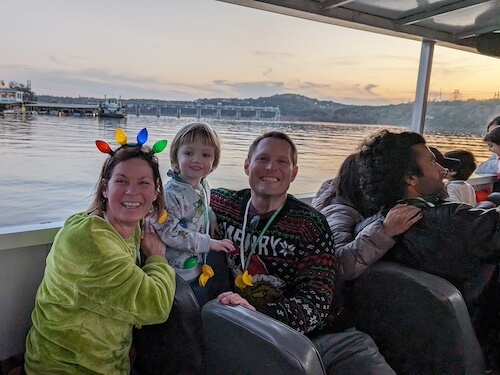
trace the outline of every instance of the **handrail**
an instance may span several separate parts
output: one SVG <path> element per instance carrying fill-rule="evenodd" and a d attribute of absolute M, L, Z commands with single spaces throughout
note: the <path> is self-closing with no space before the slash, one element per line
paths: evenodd
<path fill-rule="evenodd" d="M 19 248 L 30 246 L 51 244 L 56 233 L 63 225 L 63 221 L 7 227 L 0 228 L 0 251 L 8 249 Z M 468 181 L 476 190 L 480 190 L 490 186 L 496 179 L 496 175 L 473 175 Z M 300 194 L 293 194 L 296 198 L 310 205 L 315 193 L 302 193 Z"/>

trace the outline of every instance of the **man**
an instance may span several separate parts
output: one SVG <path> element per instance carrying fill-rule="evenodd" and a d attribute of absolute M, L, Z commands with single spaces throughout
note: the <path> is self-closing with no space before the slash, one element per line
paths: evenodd
<path fill-rule="evenodd" d="M 498 281 L 498 274 L 500 255 L 500 209 L 479 209 L 463 203 L 444 202 L 445 187 L 442 181 L 448 171 L 436 162 L 435 156 L 426 145 L 424 138 L 419 134 L 410 132 L 396 133 L 384 130 L 362 144 L 359 158 L 362 172 L 362 188 L 374 204 L 383 208 L 382 214 L 397 203 L 405 202 L 421 207 L 423 218 L 398 237 L 395 246 L 387 254 L 386 258 L 400 262 L 408 266 L 443 277 L 458 288 L 466 301 L 476 333 L 485 353 L 487 364 L 493 368 L 500 368 L 499 344 L 500 310 L 500 289 Z"/>
<path fill-rule="evenodd" d="M 353 329 L 319 336 L 320 331 L 326 330 L 340 308 L 335 287 L 335 275 L 336 259 L 334 255 L 332 235 L 325 218 L 317 211 L 287 194 L 289 186 L 297 174 L 297 150 L 293 142 L 286 134 L 279 132 L 268 132 L 255 140 L 251 146 L 244 166 L 251 188 L 240 191 L 217 189 L 212 191 L 211 206 L 217 216 L 219 227 L 224 237 L 233 241 L 236 249 L 228 254 L 228 261 L 235 283 L 233 290 L 220 294 L 218 299 L 222 304 L 239 305 L 264 313 L 311 337 L 322 357 L 328 374 L 394 374 L 369 336 Z"/>

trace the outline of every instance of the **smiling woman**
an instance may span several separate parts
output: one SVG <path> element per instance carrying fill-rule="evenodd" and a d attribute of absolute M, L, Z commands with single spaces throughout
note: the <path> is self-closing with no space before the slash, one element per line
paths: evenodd
<path fill-rule="evenodd" d="M 175 287 L 174 272 L 165 259 L 165 246 L 147 220 L 142 229 L 139 225 L 153 208 L 153 215 L 158 219 L 163 207 L 163 198 L 158 161 L 149 147 L 144 146 L 138 135 L 138 144 L 127 144 L 126 135 L 121 146 L 114 152 L 101 141 L 99 148 L 110 154 L 103 166 L 98 182 L 94 201 L 89 211 L 73 215 L 67 220 L 55 239 L 47 259 L 45 274 L 37 293 L 32 318 L 33 323 L 26 340 L 25 370 L 27 374 L 44 373 L 130 373 L 129 353 L 132 341 L 132 326 L 136 325 L 159 323 L 166 320 L 172 306 Z M 139 246 L 146 260 L 140 264 Z M 118 128 L 117 140 L 125 133 Z"/>

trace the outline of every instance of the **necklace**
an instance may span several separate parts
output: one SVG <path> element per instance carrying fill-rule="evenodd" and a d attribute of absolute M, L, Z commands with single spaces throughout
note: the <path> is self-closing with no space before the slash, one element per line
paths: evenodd
<path fill-rule="evenodd" d="M 270 217 L 265 226 L 260 233 L 256 241 L 251 245 L 251 249 L 248 255 L 246 262 L 245 261 L 244 253 L 245 251 L 245 244 L 246 230 L 248 219 L 248 215 L 250 206 L 252 199 L 250 198 L 246 206 L 244 217 L 243 226 L 242 237 L 240 249 L 240 255 L 241 261 L 242 271 L 246 272 L 249 266 L 250 260 L 255 252 L 257 245 L 260 241 L 267 230 L 271 224 L 283 207 L 285 202 L 282 203 L 278 209 L 277 208 L 271 217 Z"/>

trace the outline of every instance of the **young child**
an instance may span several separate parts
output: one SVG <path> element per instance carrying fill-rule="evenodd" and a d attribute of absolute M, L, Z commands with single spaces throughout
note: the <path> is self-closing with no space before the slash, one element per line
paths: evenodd
<path fill-rule="evenodd" d="M 497 154 L 493 153 L 489 159 L 478 165 L 475 174 L 497 174 L 497 168 L 498 158 Z M 492 121 L 488 123 L 487 128 L 487 133 L 500 126 L 500 116 L 496 116 Z"/>
<path fill-rule="evenodd" d="M 163 224 L 156 223 L 155 227 L 162 240 L 167 246 L 166 258 L 180 276 L 185 280 L 189 282 L 201 305 L 208 301 L 208 293 L 204 287 L 209 278 L 213 275 L 213 270 L 205 263 L 209 250 L 226 252 L 234 250 L 233 242 L 227 239 L 217 240 L 210 238 L 210 222 L 216 229 L 216 221 L 215 216 L 210 207 L 210 188 L 205 178 L 218 166 L 221 152 L 221 144 L 220 139 L 216 132 L 206 123 L 196 122 L 184 126 L 176 135 L 171 143 L 170 156 L 172 169 L 167 172 L 172 179 L 164 185 L 165 206 L 168 216 Z"/>
<path fill-rule="evenodd" d="M 476 168 L 476 164 L 474 156 L 470 151 L 464 150 L 454 150 L 444 154 L 445 157 L 452 158 L 460 160 L 460 165 L 455 169 L 450 169 L 450 170 L 447 176 L 448 181 L 446 185 L 447 192 L 449 196 L 447 200 L 454 202 L 462 202 L 467 203 L 473 206 L 477 205 L 475 190 L 466 180 L 470 177 Z"/>
<path fill-rule="evenodd" d="M 497 158 L 496 167 L 497 179 L 500 180 L 500 164 L 499 160 L 500 158 L 500 127 L 495 127 L 486 134 L 483 138 L 492 153 L 496 154 Z M 500 181 L 496 181 L 493 185 L 493 192 L 500 192 Z"/>

